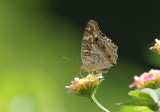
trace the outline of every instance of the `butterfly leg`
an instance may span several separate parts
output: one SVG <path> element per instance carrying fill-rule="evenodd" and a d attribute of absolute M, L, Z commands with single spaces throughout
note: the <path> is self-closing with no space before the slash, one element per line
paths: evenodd
<path fill-rule="evenodd" d="M 91 71 L 92 75 L 94 75 L 94 71 L 92 67 Z"/>
<path fill-rule="evenodd" d="M 94 75 L 94 72 L 92 70 L 92 75 Z"/>
<path fill-rule="evenodd" d="M 91 67 L 90 71 L 91 69 L 91 74 L 94 75 L 94 69 L 92 65 Z"/>
<path fill-rule="evenodd" d="M 79 71 L 76 75 L 77 78 L 79 73 Z"/>
<path fill-rule="evenodd" d="M 83 75 L 81 73 L 81 67 L 80 69 L 80 76 L 83 77 Z"/>

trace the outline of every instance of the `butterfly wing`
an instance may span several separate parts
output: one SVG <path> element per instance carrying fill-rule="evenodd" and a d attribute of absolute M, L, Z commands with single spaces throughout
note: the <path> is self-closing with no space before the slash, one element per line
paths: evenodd
<path fill-rule="evenodd" d="M 92 71 L 107 72 L 108 69 L 112 66 L 116 64 L 116 61 L 118 57 L 117 52 L 118 47 L 112 43 L 110 39 L 105 36 L 99 29 L 98 27 L 98 23 L 96 21 L 92 20 L 90 20 L 87 24 L 87 25 L 84 31 L 81 48 L 81 55 L 82 63 L 81 68 L 86 70 L 87 71 Z"/>

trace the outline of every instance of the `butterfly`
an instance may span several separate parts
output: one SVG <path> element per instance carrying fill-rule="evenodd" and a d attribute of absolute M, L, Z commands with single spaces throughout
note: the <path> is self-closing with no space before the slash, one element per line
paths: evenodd
<path fill-rule="evenodd" d="M 81 69 L 83 69 L 89 72 L 95 72 L 93 71 L 104 73 L 106 73 L 110 67 L 116 64 L 116 60 L 118 59 L 117 51 L 118 47 L 112 43 L 112 40 L 111 40 L 102 33 L 99 28 L 97 22 L 93 20 L 89 20 L 84 31 L 83 38 L 82 37 L 81 52 L 81 58 L 82 62 L 81 65 Z"/>

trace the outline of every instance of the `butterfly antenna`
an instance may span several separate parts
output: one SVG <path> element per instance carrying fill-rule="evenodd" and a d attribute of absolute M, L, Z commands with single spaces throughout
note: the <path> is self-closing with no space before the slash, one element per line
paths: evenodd
<path fill-rule="evenodd" d="M 80 62 L 79 60 L 73 60 L 69 58 L 62 56 L 60 56 L 60 58 L 65 59 L 71 61 L 73 61 L 77 63 L 81 63 Z"/>

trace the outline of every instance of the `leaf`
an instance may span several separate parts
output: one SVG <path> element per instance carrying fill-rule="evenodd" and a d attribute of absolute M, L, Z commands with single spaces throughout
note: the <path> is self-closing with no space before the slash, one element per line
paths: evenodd
<path fill-rule="evenodd" d="M 141 112 L 156 112 L 152 110 L 148 107 L 146 106 L 137 106 L 133 108 L 135 109 L 134 110 Z"/>
<path fill-rule="evenodd" d="M 157 94 L 158 90 L 157 92 L 154 90 L 149 88 L 145 88 L 145 89 L 140 90 L 148 93 L 149 93 L 152 98 L 153 98 L 156 103 L 158 103 L 158 98 Z M 160 90 L 158 91 L 160 92 Z M 159 94 L 160 94 L 160 93 L 159 93 Z"/>
<path fill-rule="evenodd" d="M 120 112 L 156 112 L 150 109 L 146 106 L 124 106 Z"/>
<path fill-rule="evenodd" d="M 147 107 L 152 109 L 153 110 L 157 110 L 157 105 L 156 107 L 157 104 L 153 98 L 153 95 L 152 95 L 154 91 L 153 90 L 150 94 L 146 92 L 143 92 L 148 90 L 140 91 L 141 90 L 136 90 L 134 91 L 129 92 L 129 94 L 132 98 L 132 100 L 119 104 L 120 105 L 135 106 L 147 106 Z"/>
<path fill-rule="evenodd" d="M 157 95 L 158 99 L 159 102 L 160 100 L 160 88 L 158 89 L 155 90 L 155 91 Z"/>

